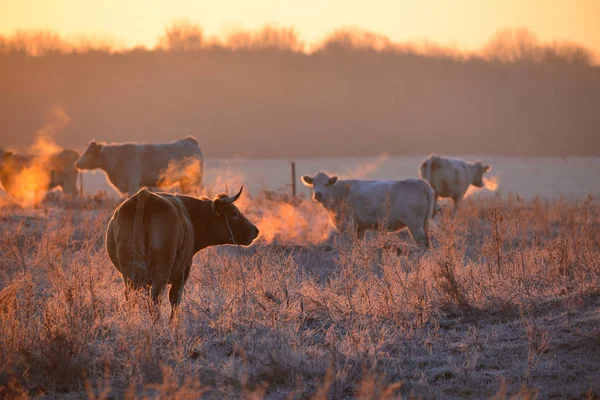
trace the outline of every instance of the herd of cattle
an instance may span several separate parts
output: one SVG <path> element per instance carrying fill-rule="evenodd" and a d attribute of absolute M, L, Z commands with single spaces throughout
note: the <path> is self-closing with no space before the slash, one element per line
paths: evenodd
<path fill-rule="evenodd" d="M 48 190 L 60 186 L 65 194 L 77 196 L 76 184 L 79 170 L 103 169 L 112 186 L 128 198 L 117 207 L 108 225 L 106 236 L 106 248 L 112 262 L 122 275 L 127 289 L 149 287 L 156 303 L 165 288 L 170 283 L 169 297 L 172 307 L 172 316 L 181 298 L 182 289 L 189 275 L 194 254 L 207 247 L 226 244 L 249 245 L 259 236 L 259 229 L 245 217 L 233 203 L 241 196 L 242 188 L 233 198 L 221 193 L 213 199 L 186 195 L 200 188 L 202 183 L 203 155 L 196 139 L 191 136 L 171 142 L 159 144 L 141 144 L 135 143 L 107 144 L 91 141 L 81 156 L 76 151 L 66 150 L 50 155 L 46 161 L 50 176 Z M 327 210 L 332 225 L 340 232 L 355 232 L 361 239 L 366 231 L 382 228 L 393 233 L 407 227 L 418 246 L 430 247 L 428 224 L 436 209 L 438 197 L 452 198 L 456 210 L 470 185 L 483 187 L 483 175 L 491 168 L 478 161 L 473 163 L 453 158 L 432 155 L 421 164 L 419 171 L 421 179 L 410 179 L 383 181 L 369 180 L 343 180 L 320 171 L 313 176 L 304 175 L 301 179 L 303 184 L 312 188 L 312 197 Z M 35 161 L 35 156 L 14 154 L 0 149 L 0 182 L 9 195 L 19 188 L 19 172 Z M 169 183 L 178 183 L 183 195 L 155 191 L 165 179 L 167 170 Z M 197 168 L 187 168 L 192 162 Z"/>

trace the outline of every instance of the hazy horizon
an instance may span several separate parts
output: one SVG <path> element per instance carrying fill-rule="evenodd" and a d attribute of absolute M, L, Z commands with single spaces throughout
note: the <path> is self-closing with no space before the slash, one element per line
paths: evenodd
<path fill-rule="evenodd" d="M 138 4 L 135 0 L 123 7 L 110 3 L 83 7 L 72 0 L 36 3 L 36 7 L 24 7 L 25 3 L 10 2 L 0 18 L 0 95 L 0 146 L 25 152 L 39 136 L 49 136 L 60 146 L 81 151 L 91 139 L 109 142 L 167 142 L 186 135 L 196 136 L 208 157 L 285 158 L 427 154 L 482 154 L 512 156 L 600 156 L 600 115 L 596 112 L 600 97 L 600 27 L 592 23 L 596 3 L 587 0 L 573 4 L 559 0 L 543 3 L 493 1 L 479 6 L 469 0 L 414 4 L 377 0 L 373 3 L 328 3 L 319 8 L 312 3 L 302 7 L 264 0 L 248 5 L 233 1 L 227 7 L 183 0 L 174 6 Z M 53 118 L 56 110 L 66 118 L 58 129 Z M 72 32 L 78 25 L 87 28 L 76 35 Z"/>
<path fill-rule="evenodd" d="M 527 30 L 505 31 L 495 36 L 484 53 L 465 55 L 443 47 L 421 47 L 391 42 L 383 36 L 363 31 L 343 30 L 332 33 L 314 52 L 303 52 L 293 31 L 273 28 L 238 33 L 220 44 L 205 39 L 199 27 L 184 23 L 166 28 L 160 49 L 134 49 L 118 53 L 89 43 L 70 44 L 47 32 L 0 39 L 0 74 L 5 77 L 0 84 L 1 147 L 25 150 L 40 136 L 50 136 L 59 146 L 81 151 L 90 140 L 113 142 L 164 142 L 188 135 L 195 136 L 208 157 L 278 158 L 321 157 L 429 154 L 475 154 L 533 156 L 600 156 L 600 116 L 596 110 L 600 100 L 600 70 L 587 49 L 568 43 L 542 44 Z"/>

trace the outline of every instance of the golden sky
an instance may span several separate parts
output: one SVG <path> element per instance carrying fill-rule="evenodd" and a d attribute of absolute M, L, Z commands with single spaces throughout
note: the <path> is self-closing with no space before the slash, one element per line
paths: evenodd
<path fill-rule="evenodd" d="M 477 49 L 500 29 L 526 27 L 542 41 L 562 40 L 579 42 L 600 54 L 600 0 L 359 0 L 93 0 L 0 0 L 0 34 L 9 34 L 18 29 L 48 29 L 69 36 L 85 35 L 100 38 L 110 38 L 127 47 L 138 45 L 153 46 L 166 25 L 176 20 L 184 19 L 202 26 L 207 34 L 219 34 L 235 28 L 254 29 L 269 24 L 295 27 L 303 39 L 309 43 L 319 39 L 336 28 L 347 26 L 356 26 L 386 35 L 395 41 L 420 41 L 427 40 L 468 50 Z"/>

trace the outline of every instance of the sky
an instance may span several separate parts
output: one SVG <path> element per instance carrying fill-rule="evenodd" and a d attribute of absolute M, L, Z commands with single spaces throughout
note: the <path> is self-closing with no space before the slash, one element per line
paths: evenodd
<path fill-rule="evenodd" d="M 427 40 L 465 50 L 476 50 L 482 46 L 499 30 L 510 28 L 527 28 L 542 41 L 574 41 L 600 53 L 600 0 L 335 0 L 60 0 L 0 0 L 0 34 L 10 34 L 16 30 L 45 29 L 57 32 L 68 37 L 89 37 L 106 40 L 127 47 L 141 45 L 153 47 L 166 26 L 175 21 L 184 20 L 200 25 L 208 35 L 219 35 L 235 29 L 257 29 L 267 24 L 295 28 L 303 40 L 309 43 L 317 41 L 336 28 L 354 26 L 384 34 L 394 41 L 402 42 Z"/>

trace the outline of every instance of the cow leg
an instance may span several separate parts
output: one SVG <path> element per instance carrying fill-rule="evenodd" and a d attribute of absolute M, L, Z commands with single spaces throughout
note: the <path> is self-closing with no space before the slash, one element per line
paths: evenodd
<path fill-rule="evenodd" d="M 153 299 L 147 298 L 146 296 L 148 309 L 152 320 L 154 323 L 158 323 L 160 320 L 160 302 Z"/>
<path fill-rule="evenodd" d="M 396 250 L 396 255 L 398 256 L 402 255 L 403 251 L 403 248 L 399 246 Z M 400 240 L 400 242 L 403 242 L 401 235 L 402 230 L 401 230 L 397 232 L 396 235 Z"/>
<path fill-rule="evenodd" d="M 357 237 L 359 240 L 363 240 L 365 236 L 366 230 L 359 226 L 356 226 L 356 231 Z"/>
<path fill-rule="evenodd" d="M 141 185 L 141 180 L 139 176 L 130 176 L 128 180 L 128 192 L 127 196 L 130 197 L 136 193 L 140 189 Z"/>
<path fill-rule="evenodd" d="M 151 302 L 148 296 L 148 291 L 149 285 L 145 285 L 140 283 L 140 281 L 135 281 L 124 275 L 123 276 L 123 281 L 125 289 L 124 291 L 125 299 L 125 307 L 130 310 L 137 306 L 140 299 L 143 301 L 147 298 L 146 303 L 149 307 L 152 303 Z M 149 309 L 150 313 L 154 320 L 157 313 L 156 314 L 150 306 Z"/>
<path fill-rule="evenodd" d="M 142 291 L 145 296 L 151 317 L 156 323 L 159 319 L 158 296 L 161 290 L 157 290 L 154 279 L 152 279 L 151 272 L 148 265 L 146 264 L 142 266 L 137 262 L 125 261 L 121 261 L 120 264 L 123 268 L 122 274 L 126 288 L 126 300 L 130 291 Z"/>
<path fill-rule="evenodd" d="M 434 196 L 434 202 L 433 209 L 432 218 L 434 217 L 441 212 L 441 208 L 439 206 L 438 201 L 439 195 L 438 197 L 437 192 Z"/>
<path fill-rule="evenodd" d="M 462 199 L 462 196 L 456 196 L 452 197 L 454 208 L 453 214 L 454 216 L 457 212 L 459 208 L 460 203 Z"/>
<path fill-rule="evenodd" d="M 158 322 L 160 319 L 160 308 L 161 300 L 160 302 L 161 295 L 164 291 L 166 287 L 166 283 L 161 279 L 153 279 L 152 282 L 150 291 L 151 299 L 151 304 L 149 301 L 149 309 L 152 317 L 155 322 Z"/>
<path fill-rule="evenodd" d="M 155 320 L 160 319 L 160 298 L 168 283 L 175 257 L 175 251 L 171 252 L 163 249 L 154 249 L 150 248 L 148 254 L 148 266 L 152 276 L 151 291 L 151 296 L 153 304 L 152 311 L 156 313 Z"/>
<path fill-rule="evenodd" d="M 149 283 L 144 274 L 140 274 L 138 267 L 133 263 L 131 261 L 127 246 L 123 247 L 123 245 L 119 246 L 114 238 L 114 226 L 110 223 L 106 237 L 106 249 L 111 261 L 117 270 L 121 273 L 125 288 L 125 298 L 128 303 L 130 299 L 130 292 L 141 289 L 147 286 Z"/>
<path fill-rule="evenodd" d="M 426 217 L 423 223 L 423 227 L 424 239 L 425 239 L 424 244 L 425 248 L 429 249 L 430 248 L 430 244 L 429 225 L 430 220 L 427 218 Z"/>
<path fill-rule="evenodd" d="M 171 304 L 171 308 L 170 321 L 172 321 L 181 299 L 183 292 L 183 288 L 188 279 L 191 268 L 191 261 L 190 261 L 183 274 L 175 279 L 172 283 L 169 292 L 169 299 Z"/>
<path fill-rule="evenodd" d="M 62 186 L 63 188 L 63 193 L 69 196 L 71 201 L 78 197 L 77 184 L 77 174 L 69 174 L 65 179 Z"/>
<path fill-rule="evenodd" d="M 429 238 L 424 226 L 419 226 L 417 227 L 409 227 L 409 230 L 413 238 L 418 246 L 422 248 L 429 248 Z"/>

